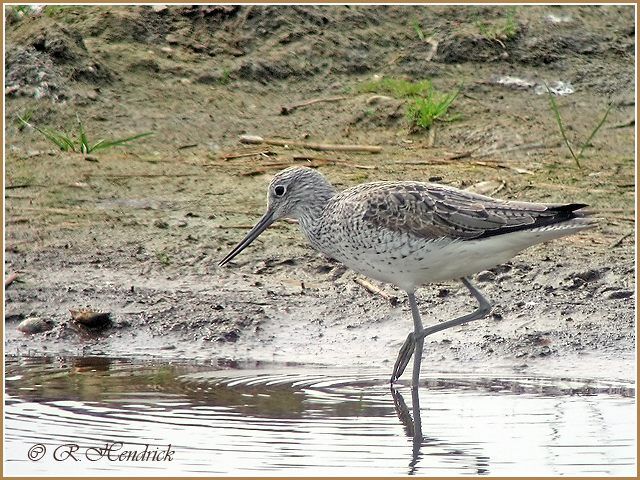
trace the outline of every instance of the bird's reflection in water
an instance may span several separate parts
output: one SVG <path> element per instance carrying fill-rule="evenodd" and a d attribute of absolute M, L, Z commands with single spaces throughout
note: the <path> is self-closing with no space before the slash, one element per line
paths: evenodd
<path fill-rule="evenodd" d="M 391 392 L 393 397 L 396 413 L 405 428 L 405 434 L 413 439 L 412 446 L 413 444 L 412 459 L 409 465 L 409 469 L 408 474 L 411 475 L 415 474 L 417 466 L 421 457 L 420 450 L 423 444 L 428 442 L 427 438 L 423 437 L 420 410 L 419 394 L 417 388 L 412 388 L 411 391 L 413 417 L 406 403 L 402 394 L 396 389 L 392 387 Z"/>
<path fill-rule="evenodd" d="M 419 389 L 411 388 L 411 396 L 412 410 L 410 411 L 400 391 L 391 386 L 391 391 L 397 416 L 403 425 L 405 430 L 405 434 L 412 439 L 412 456 L 409 466 L 408 475 L 415 475 L 418 469 L 418 465 L 424 454 L 420 453 L 423 447 L 434 446 L 442 446 L 446 443 L 434 437 L 424 436 L 422 432 L 422 424 L 420 408 Z M 490 471 L 489 468 L 489 458 L 484 455 L 475 455 L 453 447 L 442 455 L 449 455 L 461 457 L 467 457 L 471 464 L 467 466 L 478 475 L 488 475 Z"/>

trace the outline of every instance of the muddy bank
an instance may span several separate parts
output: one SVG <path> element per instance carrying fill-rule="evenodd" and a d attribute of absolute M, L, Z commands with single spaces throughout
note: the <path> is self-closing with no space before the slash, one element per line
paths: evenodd
<path fill-rule="evenodd" d="M 279 223 L 226 269 L 215 265 L 262 213 L 266 186 L 272 173 L 306 157 L 341 188 L 373 179 L 427 179 L 464 188 L 490 181 L 497 197 L 537 201 L 588 202 L 602 219 L 596 230 L 527 250 L 507 265 L 480 274 L 477 284 L 497 305 L 491 318 L 429 338 L 425 363 L 459 370 L 500 369 L 633 378 L 635 278 L 634 271 L 634 93 L 633 84 L 634 19 L 631 7 L 256 7 L 212 6 L 206 7 L 62 7 L 12 20 L 7 28 L 6 272 L 19 272 L 19 279 L 7 289 L 5 308 L 6 352 L 34 355 L 48 353 L 190 358 L 231 364 L 244 359 L 308 363 L 390 366 L 412 323 L 404 296 L 389 286 L 379 286 L 403 301 L 395 307 L 354 282 L 355 275 L 307 248 L 295 225 Z M 434 132 L 409 132 L 402 99 L 374 99 L 358 87 L 375 75 L 430 80 L 442 92 L 464 86 L 452 108 L 457 120 L 437 123 Z M 125 147 L 101 151 L 89 162 L 80 154 L 60 152 L 33 130 L 19 127 L 14 118 L 29 111 L 35 125 L 56 129 L 73 129 L 77 113 L 92 138 L 117 138 L 151 130 L 156 134 Z M 547 98 L 535 92 L 543 82 L 564 82 L 574 93 L 556 97 L 571 140 L 584 142 L 611 101 L 614 107 L 577 168 L 561 138 Z M 455 283 L 429 286 L 419 292 L 426 323 L 440 322 L 473 308 L 464 291 Z M 246 133 L 312 142 L 377 144 L 384 148 L 381 154 L 318 152 L 297 148 L 244 146 L 237 137 Z M 112 313 L 112 323 L 103 330 L 85 330 L 71 323 L 68 310 L 86 306 Z M 16 329 L 18 322 L 33 315 L 53 320 L 52 330 L 28 337 Z M 332 96 L 340 101 L 320 102 L 281 115 L 282 106 Z"/>

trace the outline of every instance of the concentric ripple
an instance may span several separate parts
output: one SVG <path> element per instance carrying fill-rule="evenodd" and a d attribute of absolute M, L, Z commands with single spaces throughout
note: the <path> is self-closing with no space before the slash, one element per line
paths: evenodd
<path fill-rule="evenodd" d="M 315 475 L 481 475 L 634 475 L 635 423 L 634 386 L 622 382 L 504 376 L 430 375 L 419 395 L 423 437 L 413 439 L 413 407 L 409 387 L 401 386 L 395 396 L 378 372 L 255 364 L 232 370 L 214 365 L 131 361 L 126 359 L 92 358 L 8 358 L 6 362 L 5 445 L 6 475 L 104 474 Z M 55 460 L 53 454 L 64 445 L 77 445 L 76 460 Z M 156 460 L 117 460 L 117 452 L 156 453 Z M 173 451 L 170 459 L 157 460 L 167 451 Z"/>

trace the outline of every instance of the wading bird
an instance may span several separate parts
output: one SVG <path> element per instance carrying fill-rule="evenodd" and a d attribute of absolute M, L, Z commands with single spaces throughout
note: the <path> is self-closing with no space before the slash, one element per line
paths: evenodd
<path fill-rule="evenodd" d="M 414 356 L 412 387 L 418 387 L 424 339 L 427 335 L 461 324 L 486 317 L 492 306 L 469 280 L 469 276 L 505 262 L 527 247 L 549 240 L 572 234 L 595 225 L 595 221 L 580 211 L 586 204 L 548 204 L 501 200 L 437 184 L 409 181 L 364 183 L 338 192 L 321 173 L 307 167 L 292 167 L 277 173 L 269 185 L 267 211 L 245 237 L 218 265 L 223 266 L 235 257 L 278 218 L 295 218 L 312 247 L 358 272 L 374 279 L 395 285 L 407 292 L 414 325 L 399 353 L 391 378 L 392 383 L 402 375 L 412 355 Z M 460 280 L 478 302 L 478 308 L 471 313 L 424 329 L 415 297 L 415 289 L 427 283 Z"/>

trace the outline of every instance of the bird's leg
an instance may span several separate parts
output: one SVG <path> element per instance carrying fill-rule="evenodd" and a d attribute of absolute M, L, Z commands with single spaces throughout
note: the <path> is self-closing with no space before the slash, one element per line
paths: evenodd
<path fill-rule="evenodd" d="M 415 315 L 414 318 L 414 332 L 409 334 L 399 353 L 396 361 L 391 379 L 392 383 L 398 379 L 404 371 L 413 353 L 417 346 L 416 338 L 422 341 L 427 336 L 440 331 L 475 320 L 481 319 L 487 316 L 491 310 L 491 304 L 473 284 L 466 278 L 460 278 L 461 282 L 463 283 L 478 302 L 479 306 L 475 311 L 469 314 L 444 322 L 422 329 L 418 333 L 415 329 Z"/>
<path fill-rule="evenodd" d="M 414 292 L 408 292 L 408 296 L 414 324 L 414 331 L 411 335 L 412 340 L 409 352 L 405 352 L 406 360 L 404 363 L 403 371 L 413 352 L 415 352 L 412 379 L 412 388 L 414 389 L 418 388 L 421 362 L 423 350 L 424 337 L 419 335 L 424 329 L 422 323 Z"/>

